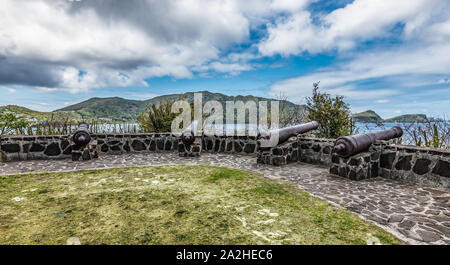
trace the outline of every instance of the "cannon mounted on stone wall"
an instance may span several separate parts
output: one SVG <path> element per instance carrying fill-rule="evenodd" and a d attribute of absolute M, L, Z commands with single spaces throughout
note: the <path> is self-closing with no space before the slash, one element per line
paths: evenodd
<path fill-rule="evenodd" d="M 390 129 L 374 132 L 354 135 L 348 136 L 339 137 L 335 142 L 333 151 L 338 155 L 342 157 L 347 157 L 361 152 L 369 148 L 373 144 L 381 140 L 389 140 L 403 136 L 403 130 L 399 126 L 395 126 Z"/>
<path fill-rule="evenodd" d="M 195 120 L 182 132 L 181 137 L 181 139 L 184 144 L 189 145 L 195 142 L 195 137 L 197 134 L 198 125 L 198 121 L 196 120 Z"/>
<path fill-rule="evenodd" d="M 78 127 L 74 134 L 73 133 L 72 139 L 75 144 L 79 146 L 85 146 L 89 144 L 91 140 L 91 137 L 89 129 L 89 125 L 88 123 L 82 122 L 83 123 L 79 123 Z"/>
<path fill-rule="evenodd" d="M 276 146 L 285 142 L 291 137 L 311 131 L 316 129 L 319 127 L 319 123 L 315 121 L 306 123 L 278 129 L 270 130 L 263 130 L 259 131 L 257 138 L 258 143 L 261 148 L 268 148 Z"/>

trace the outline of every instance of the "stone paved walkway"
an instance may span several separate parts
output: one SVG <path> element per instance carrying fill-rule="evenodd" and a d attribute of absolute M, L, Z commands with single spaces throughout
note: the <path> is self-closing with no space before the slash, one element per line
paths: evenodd
<path fill-rule="evenodd" d="M 190 165 L 202 164 L 224 166 L 258 172 L 269 178 L 274 178 L 295 183 L 302 189 L 318 197 L 325 199 L 334 205 L 343 207 L 382 227 L 406 241 L 413 244 L 450 244 L 450 190 L 403 184 L 396 181 L 379 178 L 357 182 L 336 176 L 328 174 L 328 168 L 304 163 L 296 163 L 281 167 L 256 164 L 256 158 L 248 156 L 203 153 L 200 158 L 181 158 L 175 153 L 142 153 L 138 154 L 106 155 L 95 160 L 80 162 L 73 162 L 69 160 L 49 160 L 0 163 L 0 174 L 10 174 L 49 171 L 55 172 L 89 169 L 111 168 L 129 166 L 189 164 Z"/>

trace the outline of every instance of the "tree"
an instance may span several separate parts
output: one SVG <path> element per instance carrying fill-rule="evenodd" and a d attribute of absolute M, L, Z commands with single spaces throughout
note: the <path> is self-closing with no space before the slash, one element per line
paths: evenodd
<path fill-rule="evenodd" d="M 0 136 L 15 131 L 17 135 L 18 134 L 24 134 L 25 130 L 29 125 L 27 121 L 20 118 L 14 114 L 12 113 L 0 113 Z"/>
<path fill-rule="evenodd" d="M 177 114 L 171 112 L 171 108 L 174 101 L 168 100 L 169 101 L 161 102 L 158 106 L 154 104 L 147 107 L 147 109 L 138 115 L 137 119 L 139 124 L 141 128 L 144 132 L 154 132 L 158 133 L 165 132 L 171 132 L 171 125 Z"/>
<path fill-rule="evenodd" d="M 176 102 L 173 100 L 167 100 L 158 104 L 160 105 L 152 104 L 151 106 L 147 106 L 146 110 L 145 110 L 138 115 L 137 120 L 142 131 L 147 132 L 154 133 L 152 132 L 160 133 L 164 133 L 171 132 L 171 125 L 173 121 L 179 114 L 171 112 L 172 105 Z M 194 102 L 190 102 L 191 114 L 191 119 L 193 119 L 194 112 L 193 110 L 194 106 Z M 186 100 L 186 96 L 182 96 L 177 100 Z"/>
<path fill-rule="evenodd" d="M 288 100 L 288 97 L 281 93 L 277 96 L 277 100 L 281 103 L 279 103 L 279 127 L 282 128 L 288 126 L 290 126 L 300 124 L 304 122 L 306 118 L 306 112 L 302 106 L 294 106 L 290 107 Z"/>
<path fill-rule="evenodd" d="M 349 105 L 343 101 L 344 97 L 340 96 L 331 97 L 329 94 L 319 92 L 319 82 L 316 83 L 313 83 L 313 93 L 312 97 L 307 97 L 308 119 L 312 121 L 316 121 L 320 124 L 317 135 L 318 137 L 331 138 L 336 138 L 340 136 L 352 134 L 354 130 L 354 126 L 351 117 Z"/>

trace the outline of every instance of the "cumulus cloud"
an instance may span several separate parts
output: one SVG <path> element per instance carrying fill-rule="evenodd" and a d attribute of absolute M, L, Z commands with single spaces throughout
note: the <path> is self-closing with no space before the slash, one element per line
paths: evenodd
<path fill-rule="evenodd" d="M 264 55 L 280 54 L 284 56 L 297 55 L 307 52 L 312 53 L 340 51 L 336 53 L 338 63 L 303 75 L 275 82 L 271 87 L 270 93 L 274 95 L 282 93 L 302 103 L 304 96 L 310 96 L 312 82 L 321 81 L 321 87 L 329 93 L 343 95 L 351 99 L 372 98 L 380 98 L 401 93 L 400 88 L 420 86 L 436 83 L 436 76 L 447 76 L 450 68 L 450 46 L 450 21 L 448 16 L 450 9 L 448 2 L 435 0 L 429 1 L 389 1 L 355 0 L 354 2 L 326 14 L 322 14 L 314 23 L 309 12 L 304 10 L 269 25 L 267 37 L 259 43 L 258 49 Z M 398 89 L 361 89 L 357 82 L 376 79 L 390 80 L 397 83 Z M 391 45 L 383 43 L 374 47 L 364 45 L 363 41 L 369 41 L 383 38 L 397 40 L 397 44 Z M 438 80 L 438 84 L 443 84 L 446 78 Z"/>
<path fill-rule="evenodd" d="M 229 71 L 234 73 L 252 68 L 247 65 L 228 64 L 221 61 L 220 55 L 227 47 L 247 41 L 249 37 L 250 24 L 265 23 L 265 16 L 270 16 L 272 10 L 279 12 L 287 8 L 299 7 L 297 1 L 280 3 L 267 0 L 262 6 L 260 1 L 243 1 L 231 0 L 221 1 L 197 0 L 165 1 L 145 0 L 123 1 L 77 1 L 55 0 L 29 1 L 21 0 L 3 0 L 0 12 L 0 83 L 33 86 L 49 90 L 65 89 L 74 92 L 86 90 L 94 87 L 115 86 L 145 85 L 145 78 L 165 76 L 172 76 L 176 78 L 189 78 L 193 76 L 192 69 L 204 66 L 209 69 L 225 72 Z"/>
<path fill-rule="evenodd" d="M 283 17 L 268 25 L 268 33 L 265 39 L 258 44 L 259 51 L 264 55 L 271 56 L 275 54 L 288 55 L 297 55 L 303 52 L 315 53 L 333 50 L 348 50 L 353 48 L 359 43 L 375 38 L 388 37 L 393 26 L 404 25 L 404 38 L 409 37 L 420 31 L 425 27 L 429 26 L 429 22 L 444 14 L 448 14 L 448 4 L 441 0 L 419 0 L 415 1 L 403 0 L 392 1 L 388 0 L 356 0 L 342 8 L 338 8 L 330 13 L 318 16 L 317 22 L 313 22 L 312 15 L 309 10 L 301 9 L 290 16 Z M 436 25 L 436 31 L 449 31 L 446 24 Z"/>

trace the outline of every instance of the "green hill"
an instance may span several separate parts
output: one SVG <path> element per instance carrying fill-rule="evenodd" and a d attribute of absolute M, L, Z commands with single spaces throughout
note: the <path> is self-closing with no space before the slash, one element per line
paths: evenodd
<path fill-rule="evenodd" d="M 80 120 L 82 116 L 75 114 L 77 113 L 65 112 L 41 112 L 32 110 L 21 106 L 13 105 L 8 105 L 4 106 L 0 106 L 0 112 L 3 113 L 13 113 L 18 116 L 21 117 L 25 118 L 28 120 L 59 120 L 68 118 L 71 119 L 76 120 Z"/>
<path fill-rule="evenodd" d="M 155 104 L 157 105 L 168 100 L 174 100 L 185 99 L 189 102 L 192 102 L 194 97 L 194 91 L 182 94 L 173 94 L 160 96 L 147 100 L 131 100 L 118 97 L 102 98 L 95 97 L 82 102 L 59 109 L 52 112 L 40 112 L 31 110 L 23 107 L 11 105 L 0 107 L 0 111 L 9 111 L 29 119 L 46 120 L 50 120 L 53 114 L 53 119 L 56 120 L 67 117 L 74 120 L 91 119 L 101 119 L 109 121 L 136 121 L 138 114 L 142 112 L 148 105 Z M 260 101 L 269 101 L 274 99 L 251 96 L 252 95 L 242 96 L 230 96 L 219 93 L 213 93 L 206 91 L 200 91 L 204 94 L 202 100 L 204 105 L 207 101 L 216 100 L 222 103 L 225 110 L 225 101 L 246 101 L 253 100 L 257 103 Z M 304 108 L 304 105 L 297 105 L 286 100 L 286 105 L 288 109 L 297 108 Z"/>
<path fill-rule="evenodd" d="M 432 121 L 436 120 L 432 118 L 428 118 L 425 114 L 407 114 L 398 116 L 391 118 L 386 119 L 382 119 L 377 113 L 372 110 L 368 110 L 363 112 L 354 114 L 352 116 L 353 121 L 361 123 L 406 123 L 419 122 Z"/>
<path fill-rule="evenodd" d="M 357 122 L 366 123 L 378 123 L 383 122 L 383 119 L 376 113 L 372 110 L 368 110 L 360 113 L 354 114 L 352 116 L 353 121 Z"/>
<path fill-rule="evenodd" d="M 419 122 L 423 122 L 428 121 L 428 119 L 426 115 L 422 114 L 404 114 L 406 115 L 402 115 L 391 118 L 384 120 L 386 122 L 402 123 Z"/>
<path fill-rule="evenodd" d="M 53 112 L 59 112 L 74 113 L 78 115 L 84 119 L 103 119 L 117 121 L 130 121 L 135 120 L 137 116 L 146 106 L 145 101 L 131 100 L 125 99 L 118 97 L 103 98 L 99 98 L 95 97 L 82 102 L 59 109 Z"/>

